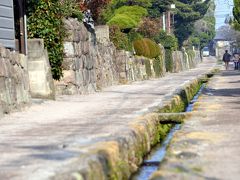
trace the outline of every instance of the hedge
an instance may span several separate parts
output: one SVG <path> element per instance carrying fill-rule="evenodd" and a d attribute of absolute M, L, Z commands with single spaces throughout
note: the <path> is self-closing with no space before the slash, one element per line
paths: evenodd
<path fill-rule="evenodd" d="M 161 54 L 161 51 L 159 45 L 158 45 L 153 41 L 147 38 L 142 38 L 144 39 L 137 40 L 133 42 L 133 44 L 135 52 L 137 55 L 141 55 L 149 58 L 155 58 Z"/>

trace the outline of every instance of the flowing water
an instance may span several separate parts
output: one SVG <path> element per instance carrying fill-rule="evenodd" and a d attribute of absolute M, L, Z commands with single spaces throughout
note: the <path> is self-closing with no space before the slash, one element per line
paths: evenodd
<path fill-rule="evenodd" d="M 168 146 L 173 136 L 176 131 L 181 129 L 181 124 L 176 124 L 170 131 L 162 143 L 158 144 L 157 146 L 153 148 L 149 155 L 146 157 L 139 170 L 132 178 L 132 180 L 148 180 L 152 173 L 158 170 L 160 164 L 164 158 Z M 185 112 L 189 112 L 192 111 L 194 104 L 195 103 L 202 92 L 202 91 L 205 86 L 206 85 L 202 85 L 200 89 L 197 94 L 196 94 L 188 105 L 185 110 Z"/>

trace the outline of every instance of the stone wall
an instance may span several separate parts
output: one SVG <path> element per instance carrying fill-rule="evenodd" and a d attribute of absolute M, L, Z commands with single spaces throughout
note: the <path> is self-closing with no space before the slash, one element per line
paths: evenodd
<path fill-rule="evenodd" d="M 29 39 L 28 42 L 28 71 L 29 77 L 30 93 L 32 98 L 54 99 L 55 99 L 55 88 L 53 82 L 50 65 L 49 62 L 47 50 L 44 47 L 44 43 L 42 39 Z"/>
<path fill-rule="evenodd" d="M 173 57 L 174 71 L 172 71 L 176 73 L 178 72 L 188 70 L 192 68 L 195 68 L 197 64 L 201 62 L 200 52 L 199 51 L 191 50 L 187 52 L 184 48 L 182 51 L 173 51 L 172 55 Z"/>
<path fill-rule="evenodd" d="M 60 81 L 56 81 L 55 83 L 57 94 L 84 94 L 91 93 L 106 87 L 116 84 L 129 82 L 164 76 L 166 72 L 165 63 L 165 49 L 161 46 L 162 53 L 160 57 L 160 62 L 157 63 L 162 67 L 156 68 L 156 60 L 135 56 L 131 53 L 123 50 L 117 50 L 109 38 L 109 27 L 105 25 L 95 27 L 97 43 L 93 43 L 93 39 L 90 33 L 86 29 L 83 24 L 72 18 L 65 19 L 65 26 L 69 33 L 69 37 L 66 38 L 64 44 L 64 51 L 63 72 L 64 76 Z M 189 57 L 185 50 L 183 52 L 179 51 L 173 52 L 174 72 L 178 72 L 192 68 L 194 63 L 189 63 Z M 151 65 L 146 65 L 146 62 Z M 162 72 L 155 72 L 156 70 Z"/>
<path fill-rule="evenodd" d="M 96 91 L 96 63 L 99 62 L 95 59 L 99 57 L 97 53 L 95 53 L 96 49 L 91 41 L 91 37 L 84 25 L 80 23 L 74 19 L 70 18 L 65 20 L 65 26 L 69 34 L 69 36 L 65 39 L 64 46 L 64 51 L 63 72 L 64 76 L 60 80 L 55 82 L 57 94 L 83 94 Z"/>
<path fill-rule="evenodd" d="M 29 89 L 29 83 L 27 69 L 27 60 L 26 56 L 23 55 L 15 52 L 11 52 L 7 49 L 0 45 L 0 115 L 4 113 L 8 113 L 17 109 L 21 109 L 22 107 L 26 105 L 30 102 Z"/>

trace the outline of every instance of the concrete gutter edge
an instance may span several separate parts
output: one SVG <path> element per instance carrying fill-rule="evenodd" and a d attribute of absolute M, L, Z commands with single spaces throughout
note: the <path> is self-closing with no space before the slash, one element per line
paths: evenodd
<path fill-rule="evenodd" d="M 85 179 L 89 180 L 122 179 L 128 179 L 133 173 L 137 171 L 138 167 L 143 161 L 143 157 L 150 151 L 156 140 L 156 137 L 159 136 L 158 127 L 160 123 L 161 113 L 165 113 L 165 111 L 160 111 L 167 108 L 171 111 L 178 106 L 182 106 L 182 99 L 180 96 L 182 91 L 188 92 L 191 97 L 186 97 L 191 99 L 194 95 L 192 88 L 195 89 L 203 79 L 207 79 L 208 75 L 215 72 L 216 66 L 210 71 L 203 75 L 199 76 L 178 88 L 175 92 L 165 98 L 161 106 L 159 106 L 157 111 L 155 110 L 137 118 L 132 122 L 128 124 L 129 129 L 120 129 L 119 133 L 115 134 L 107 141 L 95 144 L 81 149 L 84 153 L 80 157 L 63 167 L 50 178 L 54 180 L 61 180 L 72 179 L 81 180 Z"/>

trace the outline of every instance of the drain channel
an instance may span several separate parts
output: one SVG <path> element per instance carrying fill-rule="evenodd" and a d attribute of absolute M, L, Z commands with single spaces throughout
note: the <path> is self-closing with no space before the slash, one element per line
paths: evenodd
<path fill-rule="evenodd" d="M 142 165 L 139 170 L 131 179 L 134 180 L 148 180 L 152 173 L 158 170 L 159 166 L 163 160 L 166 153 L 167 147 L 169 144 L 173 136 L 176 131 L 181 129 L 181 124 L 176 124 L 170 131 L 162 143 L 157 145 L 150 153 L 146 158 L 142 164 Z M 202 91 L 205 86 L 205 84 L 203 84 L 196 95 L 193 98 L 186 108 L 185 111 L 186 112 L 191 112 L 193 109 L 194 104 L 197 100 L 202 92 Z"/>

